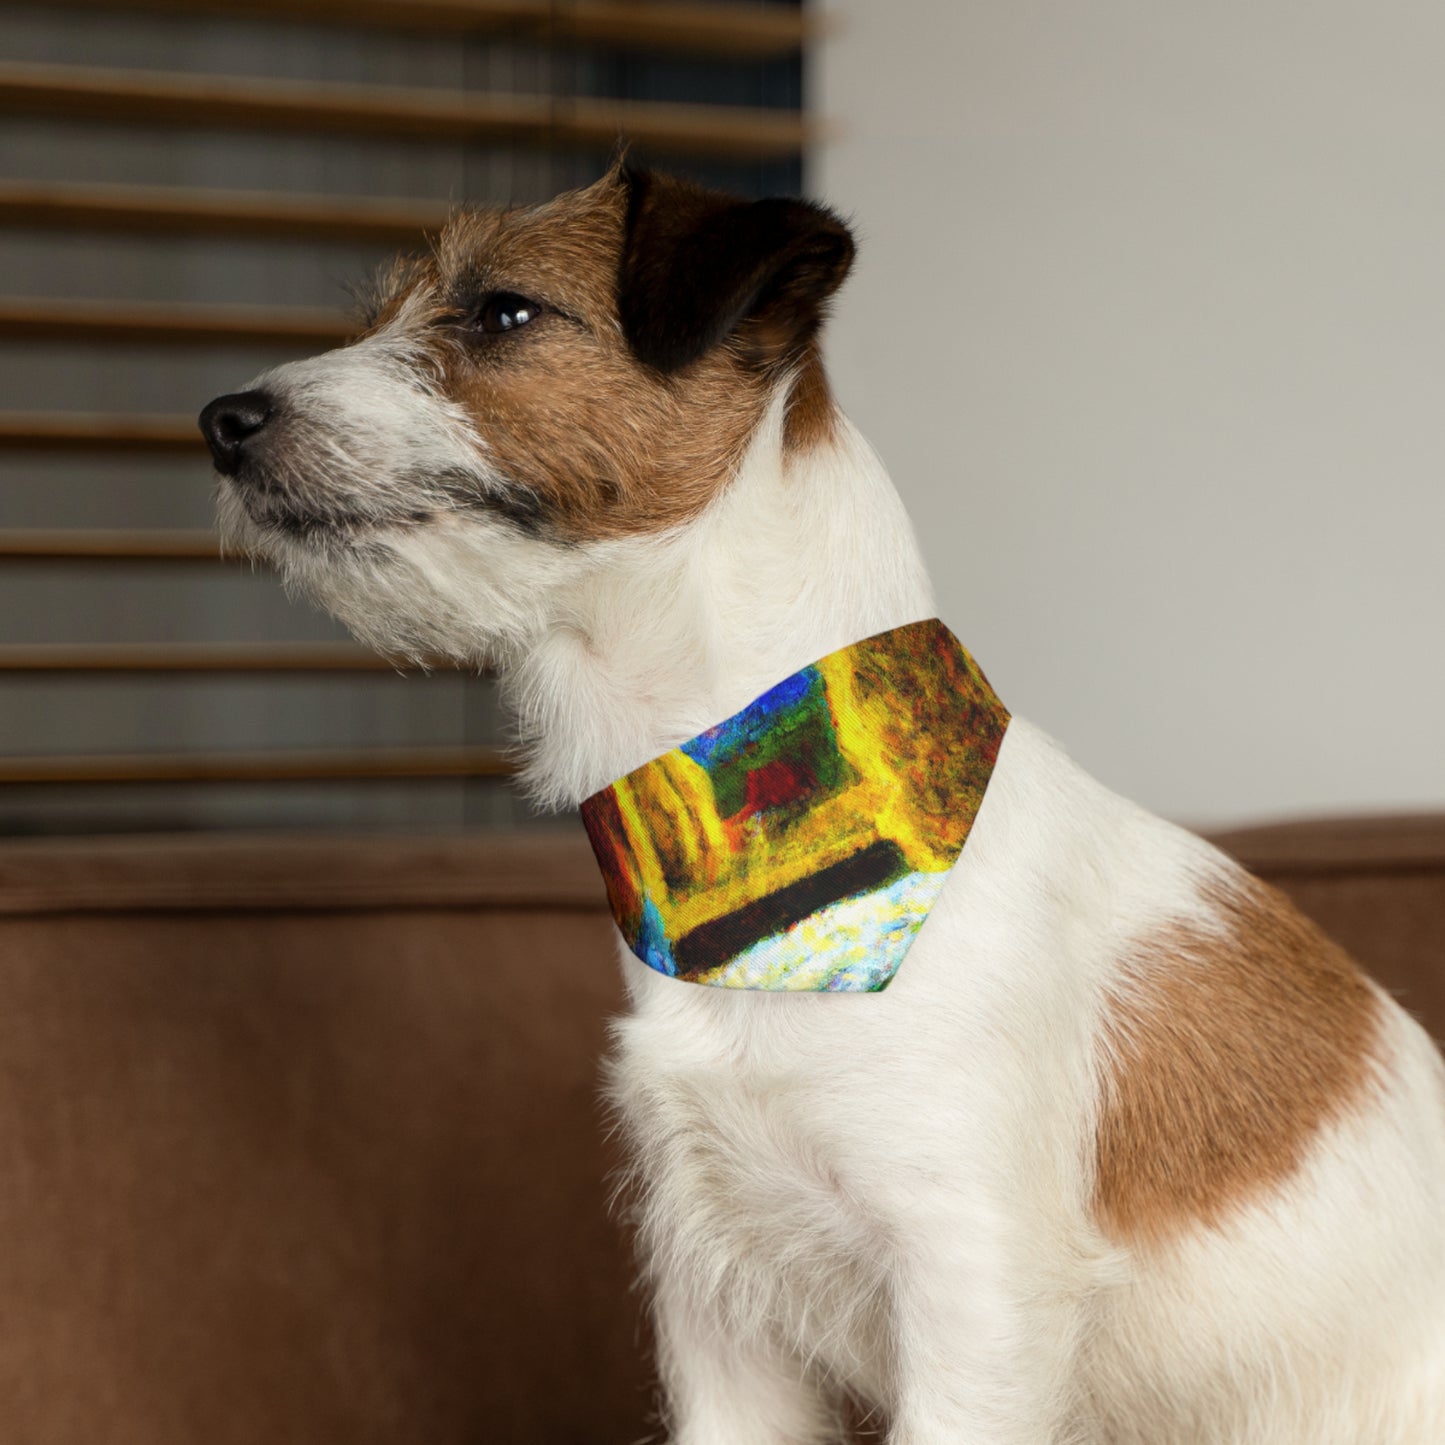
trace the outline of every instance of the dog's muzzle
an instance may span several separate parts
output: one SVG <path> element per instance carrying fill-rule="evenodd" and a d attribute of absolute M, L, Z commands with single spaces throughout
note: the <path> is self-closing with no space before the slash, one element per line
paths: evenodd
<path fill-rule="evenodd" d="M 266 391 L 254 390 L 224 395 L 210 402 L 199 414 L 199 425 L 213 458 L 216 470 L 226 476 L 233 476 L 241 469 L 249 451 L 254 453 L 258 437 L 264 430 L 274 411 L 274 401 Z"/>

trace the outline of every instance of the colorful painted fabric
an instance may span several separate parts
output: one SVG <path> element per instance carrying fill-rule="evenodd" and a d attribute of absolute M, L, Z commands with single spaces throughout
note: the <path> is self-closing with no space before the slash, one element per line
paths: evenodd
<path fill-rule="evenodd" d="M 937 618 L 893 629 L 831 654 L 779 683 L 743 710 L 586 799 L 581 810 L 621 933 L 637 957 L 667 976 L 715 986 L 788 991 L 878 991 L 891 981 L 964 846 L 994 766 L 1010 717 L 967 652 Z"/>

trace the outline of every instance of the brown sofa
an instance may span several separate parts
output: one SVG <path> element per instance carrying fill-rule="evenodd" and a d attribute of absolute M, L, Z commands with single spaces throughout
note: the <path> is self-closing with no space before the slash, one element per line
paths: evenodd
<path fill-rule="evenodd" d="M 0 1436 L 9 1445 L 450 1445 L 624 1445 L 655 1431 L 645 1333 L 623 1233 L 604 1208 L 614 1159 L 597 1102 L 599 1061 L 621 993 L 604 899 L 579 828 L 552 834 L 443 840 L 228 837 L 35 841 L 0 844 Z M 1445 1030 L 1445 817 L 1312 822 L 1232 833 L 1220 841 L 1286 890 L 1442 1034 Z"/>

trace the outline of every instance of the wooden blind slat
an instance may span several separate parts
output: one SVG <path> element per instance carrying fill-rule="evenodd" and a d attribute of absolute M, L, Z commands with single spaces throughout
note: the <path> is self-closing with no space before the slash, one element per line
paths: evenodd
<path fill-rule="evenodd" d="M 207 530 L 180 530 L 66 529 L 0 530 L 0 561 L 192 561 L 215 562 L 223 560 L 217 535 Z"/>
<path fill-rule="evenodd" d="M 647 47 L 758 59 L 796 54 L 820 28 L 797 8 L 706 4 L 684 5 L 668 0 L 561 0 L 553 30 L 559 38 L 606 45 Z M 543 8 L 544 0 L 525 7 L 534 13 Z"/>
<path fill-rule="evenodd" d="M 263 308 L 246 306 L 203 306 L 166 302 L 137 303 L 96 300 L 61 300 L 0 297 L 0 338 L 56 341 L 199 345 L 221 344 L 321 348 L 335 346 L 357 330 L 346 315 L 329 309 L 306 307 Z"/>
<path fill-rule="evenodd" d="M 298 643 L 162 644 L 67 644 L 0 644 L 0 674 L 163 673 L 397 673 L 402 666 L 351 644 Z"/>
<path fill-rule="evenodd" d="M 284 751 L 0 756 L 0 784 L 55 784 L 281 782 L 480 778 L 510 776 L 516 769 L 499 749 L 476 746 L 419 748 L 382 748 Z"/>
<path fill-rule="evenodd" d="M 205 447 L 195 417 L 183 415 L 157 416 L 71 412 L 0 412 L 0 449 L 31 449 L 45 451 L 203 453 Z"/>
<path fill-rule="evenodd" d="M 405 31 L 478 35 L 509 34 L 543 43 L 583 43 L 688 52 L 704 55 L 762 58 L 795 54 L 815 29 L 796 7 L 709 3 L 679 4 L 674 0 L 50 0 L 76 8 L 135 11 L 202 13 Z"/>
<path fill-rule="evenodd" d="M 483 94 L 435 89 L 366 86 L 26 63 L 0 65 L 0 112 L 66 119 L 208 128 L 375 135 L 444 142 L 521 144 L 606 150 L 624 136 L 656 152 L 738 160 L 759 160 L 798 156 L 815 133 L 798 111 L 651 102 L 624 102 L 593 98 Z"/>
<path fill-rule="evenodd" d="M 297 241 L 334 240 L 396 246 L 413 245 L 445 224 L 449 208 L 431 203 L 344 197 L 298 196 L 264 192 L 232 192 L 98 184 L 89 185 L 22 181 L 0 181 L 0 224 L 17 227 L 158 234 L 261 236 Z"/>

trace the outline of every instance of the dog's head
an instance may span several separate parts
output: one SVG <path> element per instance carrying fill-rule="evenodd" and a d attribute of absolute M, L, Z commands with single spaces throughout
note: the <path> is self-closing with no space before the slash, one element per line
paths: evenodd
<path fill-rule="evenodd" d="M 233 546 L 267 557 L 370 641 L 403 652 L 450 652 L 475 657 L 523 628 L 530 591 L 574 570 L 599 546 L 684 527 L 725 488 L 781 384 L 791 388 L 788 434 L 797 446 L 817 440 L 827 429 L 830 408 L 814 341 L 828 299 L 848 271 L 854 248 L 846 226 L 826 209 L 795 200 L 744 201 L 620 165 L 591 187 L 527 210 L 466 210 L 454 216 L 430 255 L 397 264 L 380 284 L 368 326 L 358 340 L 320 357 L 279 367 L 204 408 L 200 422 L 219 472 L 222 528 Z M 458 587 L 463 573 L 470 596 L 462 619 Z"/>

